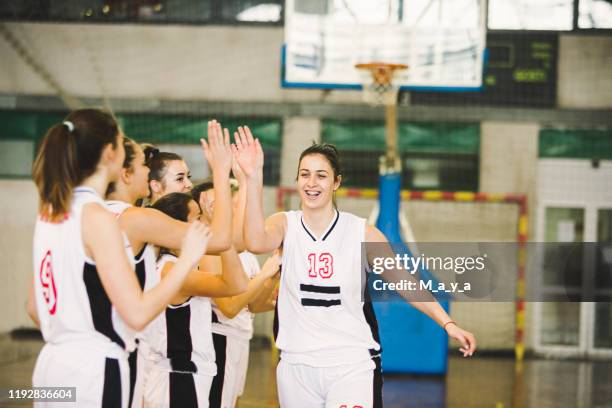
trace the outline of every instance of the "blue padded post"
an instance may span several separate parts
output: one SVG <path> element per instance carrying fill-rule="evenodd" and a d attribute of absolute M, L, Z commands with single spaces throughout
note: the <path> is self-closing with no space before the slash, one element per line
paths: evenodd
<path fill-rule="evenodd" d="M 426 374 L 445 374 L 447 370 L 448 344 L 447 334 L 431 319 L 411 306 L 395 293 L 388 301 L 372 302 L 378 321 L 383 351 L 382 356 L 382 367 L 385 372 Z M 388 239 L 396 253 L 412 254 L 402 238 L 399 219 L 401 178 L 400 173 L 390 173 L 380 176 L 379 183 L 379 195 L 380 211 L 376 226 Z M 440 302 L 445 311 L 449 311 L 449 303 L 446 299 Z M 426 277 L 432 277 L 427 270 L 420 270 L 421 276 Z"/>

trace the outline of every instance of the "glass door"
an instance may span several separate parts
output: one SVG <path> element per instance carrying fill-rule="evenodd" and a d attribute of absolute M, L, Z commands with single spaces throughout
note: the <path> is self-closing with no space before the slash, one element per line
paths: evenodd
<path fill-rule="evenodd" d="M 578 352 L 581 350 L 581 338 L 583 330 L 581 326 L 583 310 L 580 302 L 560 301 L 566 300 L 568 295 L 580 297 L 583 287 L 583 253 L 572 254 L 564 268 L 560 268 L 554 260 L 565 256 L 563 252 L 565 248 L 556 246 L 548 248 L 544 254 L 540 284 L 540 289 L 548 299 L 559 298 L 559 302 L 548 301 L 541 303 L 539 343 L 543 348 L 563 350 Z M 545 220 L 544 242 L 578 243 L 584 241 L 585 210 L 581 208 L 546 207 L 544 216 Z"/>
<path fill-rule="evenodd" d="M 583 207 L 576 205 L 565 207 L 561 205 L 546 205 L 542 208 L 544 221 L 542 239 L 546 242 L 568 243 L 597 242 L 597 246 L 588 244 L 583 246 L 557 245 L 546 249 L 541 261 L 541 273 L 539 279 L 539 290 L 549 299 L 559 298 L 558 302 L 552 301 L 539 303 L 536 307 L 537 332 L 536 337 L 536 351 L 558 355 L 577 355 L 612 358 L 612 209 L 590 204 Z M 568 260 L 561 267 L 554 261 L 563 257 Z M 574 301 L 566 301 L 569 295 Z M 582 298 L 595 301 L 580 301 Z M 571 257 L 566 251 L 572 250 Z"/>

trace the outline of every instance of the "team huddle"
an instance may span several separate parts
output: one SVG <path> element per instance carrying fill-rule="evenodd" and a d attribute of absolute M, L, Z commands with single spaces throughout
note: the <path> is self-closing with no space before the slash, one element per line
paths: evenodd
<path fill-rule="evenodd" d="M 229 131 L 213 120 L 208 123 L 208 138 L 200 143 L 213 177 L 193 187 L 188 166 L 179 155 L 138 144 L 125 136 L 111 114 L 95 109 L 84 109 L 71 112 L 63 122 L 50 128 L 42 142 L 32 172 L 41 199 L 34 237 L 34 274 L 27 309 L 43 334 L 45 344 L 38 358 L 32 380 L 34 387 L 76 387 L 77 407 L 234 407 L 244 391 L 253 326 L 253 314 L 275 310 L 274 337 L 281 354 L 275 375 L 281 407 L 382 407 L 381 349 L 375 316 L 362 281 L 362 242 L 387 242 L 383 234 L 360 217 L 337 210 L 333 194 L 342 182 L 337 150 L 330 144 L 315 144 L 303 151 L 299 159 L 296 181 L 302 204 L 299 211 L 279 212 L 265 219 L 263 204 L 263 148 L 246 126 L 237 128 L 231 144 Z M 455 324 L 437 302 L 408 300 L 460 342 L 464 357 L 472 355 L 476 348 L 475 337 Z M 269 254 L 261 268 L 254 254 Z M 54 406 L 49 402 L 38 402 L 36 406 Z"/>

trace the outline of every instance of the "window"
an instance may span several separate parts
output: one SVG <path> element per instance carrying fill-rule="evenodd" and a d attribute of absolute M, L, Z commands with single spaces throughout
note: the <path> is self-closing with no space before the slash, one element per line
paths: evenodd
<path fill-rule="evenodd" d="M 402 163 L 402 188 L 413 190 L 477 191 L 479 170 L 479 135 L 480 129 L 478 124 L 426 123 L 399 123 L 398 127 L 399 135 L 398 142 Z M 339 149 L 343 176 L 343 185 L 348 187 L 373 188 L 378 185 L 379 171 L 379 157 L 385 154 L 385 145 L 384 124 L 376 122 L 353 122 L 328 120 L 323 122 L 323 130 L 322 141 L 334 144 Z"/>
<path fill-rule="evenodd" d="M 526 0 L 489 0 L 488 13 L 488 28 L 493 29 L 516 30 L 572 30 L 573 24 L 573 0 L 540 0 L 536 1 Z"/>
<path fill-rule="evenodd" d="M 595 29 L 599 28 L 604 29 L 608 29 L 612 28 L 612 2 L 605 0 L 579 0 L 579 5 L 578 28 L 585 29 Z"/>
<path fill-rule="evenodd" d="M 0 177 L 22 177 L 27 178 L 31 177 L 31 173 L 34 156 L 34 142 L 30 140 L 0 140 Z"/>
<path fill-rule="evenodd" d="M 167 149 L 183 156 L 192 169 L 195 178 L 207 177 L 208 170 L 202 156 L 199 139 L 206 135 L 209 115 L 133 114 L 117 114 L 117 118 L 125 134 L 138 142 L 148 142 L 158 145 L 161 150 Z M 59 123 L 64 119 L 66 113 L 49 113 L 0 110 L 0 121 L 3 125 L 0 131 L 0 176 L 15 177 L 30 177 L 32 164 L 37 144 L 52 125 Z M 259 138 L 266 156 L 264 168 L 264 185 L 278 185 L 280 178 L 280 162 L 282 121 L 277 118 L 218 118 L 223 126 L 233 131 L 240 125 L 248 125 L 255 136 Z"/>
<path fill-rule="evenodd" d="M 190 115 L 160 115 L 138 114 L 118 114 L 118 118 L 126 135 L 140 142 L 147 142 L 159 145 L 182 145 L 174 148 L 178 154 L 186 154 L 185 158 L 194 169 L 194 177 L 206 177 L 208 172 L 199 152 L 199 139 L 207 133 L 207 122 L 212 116 Z M 240 125 L 248 125 L 253 133 L 261 141 L 266 159 L 264 163 L 264 185 L 278 185 L 280 177 L 281 128 L 282 124 L 280 119 L 272 118 L 223 118 L 217 117 L 223 127 L 229 128 L 231 134 Z"/>
<path fill-rule="evenodd" d="M 74 21 L 79 22 L 89 21 L 98 23 L 105 22 L 174 23 L 184 23 L 191 24 L 195 23 L 216 24 L 239 23 L 278 23 L 282 21 L 282 0 L 98 0 L 26 0 L 0 2 L 0 18 L 12 20 Z"/>

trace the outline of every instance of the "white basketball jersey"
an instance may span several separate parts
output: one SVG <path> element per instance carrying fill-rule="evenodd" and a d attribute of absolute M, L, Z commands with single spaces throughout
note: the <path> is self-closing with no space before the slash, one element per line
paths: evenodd
<path fill-rule="evenodd" d="M 141 290 L 147 291 L 159 283 L 159 276 L 156 269 L 156 258 L 155 247 L 150 244 L 145 244 L 141 251 L 133 257 L 129 258 L 135 270 Z M 111 200 L 107 200 L 106 203 L 110 211 L 114 213 L 118 218 L 122 215 L 124 211 L 132 206 L 131 204 L 121 201 Z"/>
<path fill-rule="evenodd" d="M 377 326 L 371 303 L 362 302 L 365 288 L 362 282 L 361 245 L 365 238 L 365 220 L 345 212 L 338 212 L 321 237 L 317 237 L 305 224 L 301 211 L 286 212 L 287 227 L 283 242 L 280 288 L 277 303 L 274 328 L 277 347 L 282 351 L 281 358 L 290 363 L 321 367 L 355 363 L 366 360 L 379 353 Z"/>
<path fill-rule="evenodd" d="M 135 347 L 133 331 L 124 323 L 111 303 L 103 287 L 94 261 L 87 256 L 81 239 L 82 233 L 81 222 L 83 206 L 89 203 L 97 203 L 106 208 L 104 201 L 92 188 L 78 187 L 73 192 L 70 212 L 62 222 L 54 223 L 45 221 L 39 217 L 36 222 L 33 245 L 35 298 L 40 326 L 45 341 L 51 343 L 62 343 L 78 341 L 84 341 L 93 346 L 112 352 L 118 348 L 129 351 Z M 133 258 L 133 254 L 127 248 L 128 258 Z"/>
<path fill-rule="evenodd" d="M 243 308 L 233 319 L 226 318 L 213 300 L 212 305 L 213 312 L 212 317 L 212 329 L 213 333 L 221 334 L 227 336 L 233 336 L 248 340 L 252 339 L 253 333 L 253 313 L 249 312 L 248 307 Z M 256 256 L 248 251 L 244 251 L 239 256 L 243 268 L 250 280 L 261 270 Z"/>
<path fill-rule="evenodd" d="M 149 358 L 159 367 L 174 371 L 188 372 L 211 375 L 216 375 L 215 355 L 212 338 L 211 325 L 211 303 L 209 298 L 205 297 L 193 296 L 180 305 L 169 305 L 148 327 L 145 333 L 145 339 L 150 348 Z M 169 254 L 163 254 L 157 263 L 158 276 L 161 276 L 161 272 L 167 262 L 177 263 L 177 258 Z"/>

